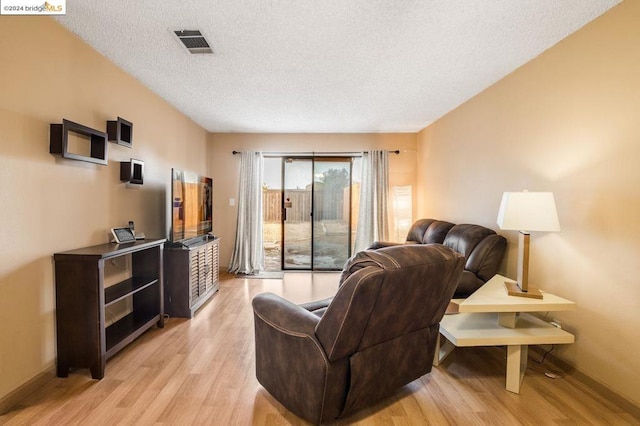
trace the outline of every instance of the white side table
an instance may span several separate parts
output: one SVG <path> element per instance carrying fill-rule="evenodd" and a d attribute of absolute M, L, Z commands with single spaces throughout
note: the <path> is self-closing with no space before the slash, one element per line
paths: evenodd
<path fill-rule="evenodd" d="M 519 394 L 520 385 L 526 369 L 529 344 L 568 344 L 574 342 L 574 336 L 571 334 L 527 313 L 532 312 L 563 311 L 575 309 L 575 303 L 543 291 L 543 299 L 534 299 L 509 296 L 504 288 L 504 281 L 514 281 L 500 275 L 496 275 L 467 299 L 454 299 L 451 303 L 459 309 L 457 314 L 445 315 L 440 324 L 440 333 L 447 341 L 438 341 L 433 365 L 437 366 L 455 347 L 488 346 L 507 346 L 506 389 Z"/>

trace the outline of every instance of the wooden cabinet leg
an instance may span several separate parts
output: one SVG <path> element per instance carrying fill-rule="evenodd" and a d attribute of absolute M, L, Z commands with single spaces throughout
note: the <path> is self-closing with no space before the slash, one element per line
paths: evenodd
<path fill-rule="evenodd" d="M 103 360 L 98 362 L 92 366 L 90 368 L 91 375 L 93 379 L 97 379 L 99 380 L 103 378 L 104 377 L 105 367 L 106 361 Z"/>
<path fill-rule="evenodd" d="M 56 370 L 57 377 L 65 378 L 68 377 L 69 373 L 69 367 L 68 365 L 64 363 L 58 362 L 57 365 L 57 372 Z"/>

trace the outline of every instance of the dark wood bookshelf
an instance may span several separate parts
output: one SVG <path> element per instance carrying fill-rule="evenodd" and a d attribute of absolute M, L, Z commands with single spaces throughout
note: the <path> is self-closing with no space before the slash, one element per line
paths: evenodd
<path fill-rule="evenodd" d="M 105 291 L 105 306 L 108 306 L 119 301 L 148 287 L 157 283 L 158 279 L 150 279 L 143 277 L 133 277 L 119 283 L 106 288 Z"/>
<path fill-rule="evenodd" d="M 146 239 L 124 244 L 109 243 L 54 254 L 56 295 L 57 371 L 58 377 L 67 377 L 71 368 L 89 368 L 93 378 L 100 379 L 104 376 L 106 361 L 129 343 L 153 326 L 164 327 L 163 250 L 165 239 Z M 131 255 L 131 277 L 105 288 L 104 281 L 105 260 Z M 131 298 L 131 311 L 111 324 L 106 323 L 104 309 L 125 298 Z"/>
<path fill-rule="evenodd" d="M 145 331 L 155 325 L 157 321 L 155 316 L 140 317 L 130 313 L 106 329 L 106 357 L 110 358 Z"/>

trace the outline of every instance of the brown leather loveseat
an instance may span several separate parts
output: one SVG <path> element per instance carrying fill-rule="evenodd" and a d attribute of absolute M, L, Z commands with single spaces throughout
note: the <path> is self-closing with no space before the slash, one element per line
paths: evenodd
<path fill-rule="evenodd" d="M 460 278 L 464 262 L 463 256 L 443 245 L 400 245 L 396 246 L 359 252 L 346 263 L 336 296 L 328 303 L 320 303 L 323 309 L 315 310 L 316 304 L 296 305 L 274 294 L 262 293 L 253 298 L 257 379 L 268 392 L 287 408 L 299 416 L 315 423 L 329 422 L 354 412 L 391 394 L 398 388 L 431 371 L 440 322 Z"/>
<path fill-rule="evenodd" d="M 465 257 L 466 261 L 464 269 L 453 298 L 464 298 L 470 295 L 496 274 L 505 252 L 507 243 L 506 239 L 490 229 L 479 225 L 467 224 L 456 225 L 449 222 L 432 219 L 419 219 L 413 223 L 408 232 L 405 244 L 442 244 L 451 248 Z M 388 242 L 375 242 L 368 248 L 377 249 L 397 244 Z"/>

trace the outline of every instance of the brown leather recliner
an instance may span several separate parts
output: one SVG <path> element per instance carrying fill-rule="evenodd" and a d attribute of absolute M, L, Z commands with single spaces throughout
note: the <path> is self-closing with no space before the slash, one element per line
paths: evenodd
<path fill-rule="evenodd" d="M 297 305 L 271 293 L 258 294 L 253 300 L 255 327 L 256 375 L 263 387 L 289 410 L 301 417 L 315 423 L 327 422 L 354 412 L 391 394 L 398 388 L 430 372 L 441 320 L 462 273 L 464 258 L 453 250 L 442 245 L 401 245 L 357 253 L 345 266 L 338 291 L 327 307 L 325 303 Z M 312 312 L 316 307 L 323 307 L 318 312 Z"/>
<path fill-rule="evenodd" d="M 449 222 L 432 219 L 419 219 L 413 223 L 408 232 L 405 244 L 429 244 L 433 243 L 442 244 L 451 248 L 463 255 L 466 259 L 464 271 L 454 294 L 454 298 L 465 298 L 469 296 L 496 274 L 506 250 L 507 240 L 490 229 L 479 225 L 469 224 L 462 224 L 456 225 Z M 368 249 L 377 249 L 398 244 L 387 242 L 374 242 Z"/>

